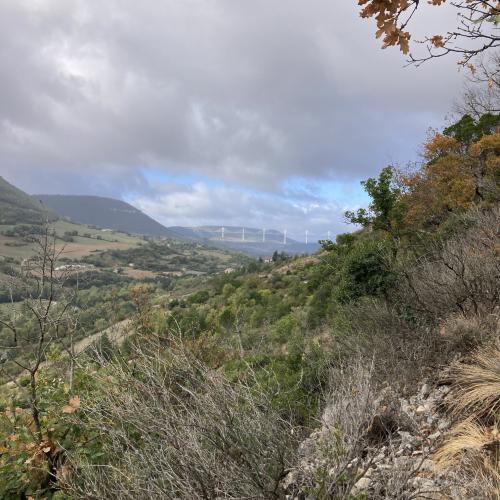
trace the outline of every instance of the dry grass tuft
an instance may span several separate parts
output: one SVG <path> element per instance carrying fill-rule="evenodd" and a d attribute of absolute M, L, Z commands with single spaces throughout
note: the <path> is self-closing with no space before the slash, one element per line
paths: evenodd
<path fill-rule="evenodd" d="M 467 363 L 456 363 L 451 370 L 452 390 L 449 404 L 452 416 L 463 421 L 451 429 L 446 441 L 437 451 L 434 458 L 442 469 L 447 469 L 454 478 L 460 497 L 475 498 L 493 498 L 500 499 L 500 434 L 499 427 L 500 421 L 498 412 L 500 408 L 500 346 L 484 347 L 476 352 Z"/>
<path fill-rule="evenodd" d="M 478 421 L 469 419 L 458 424 L 451 430 L 448 438 L 445 442 L 437 451 L 434 457 L 440 468 L 445 469 L 460 466 L 466 464 L 470 466 L 474 464 L 476 468 L 483 469 L 483 466 L 492 467 L 498 460 L 495 451 L 498 440 L 499 433 L 497 429 L 484 426 Z"/>
<path fill-rule="evenodd" d="M 453 415 L 457 417 L 465 415 L 473 418 L 496 417 L 500 409 L 500 348 L 496 346 L 491 346 L 476 352 L 471 358 L 470 363 L 457 363 L 452 367 L 451 376 L 453 381 L 452 396 L 450 406 Z"/>

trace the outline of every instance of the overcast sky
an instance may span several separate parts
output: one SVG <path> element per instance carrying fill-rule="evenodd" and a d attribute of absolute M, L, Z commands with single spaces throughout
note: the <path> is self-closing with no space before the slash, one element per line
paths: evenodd
<path fill-rule="evenodd" d="M 441 127 L 460 93 L 462 77 L 453 60 L 440 60 L 419 68 L 405 68 L 405 58 L 394 49 L 382 50 L 373 35 L 374 23 L 359 18 L 356 0 L 0 0 L 0 175 L 30 193 L 91 194 L 118 197 L 129 201 L 167 225 L 225 224 L 285 229 L 299 237 L 306 228 L 319 237 L 343 230 L 341 212 L 366 202 L 358 183 L 387 164 L 415 160 L 429 127 Z M 445 10 L 428 7 L 416 28 L 438 34 L 450 19 Z"/>

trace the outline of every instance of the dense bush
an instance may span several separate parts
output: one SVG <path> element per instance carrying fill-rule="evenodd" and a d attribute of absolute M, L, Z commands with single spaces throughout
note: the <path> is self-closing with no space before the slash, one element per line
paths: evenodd
<path fill-rule="evenodd" d="M 103 375 L 101 388 L 86 399 L 81 426 L 99 435 L 101 454 L 97 461 L 84 454 L 72 456 L 76 474 L 69 489 L 73 498 L 116 498 L 131 499 L 154 498 L 282 498 L 281 481 L 294 462 L 295 452 L 302 433 L 295 429 L 274 410 L 265 391 L 252 389 L 241 383 L 231 383 L 221 374 L 209 369 L 177 344 L 168 352 L 159 351 L 157 345 L 144 343 L 133 352 L 134 364 L 112 363 Z"/>

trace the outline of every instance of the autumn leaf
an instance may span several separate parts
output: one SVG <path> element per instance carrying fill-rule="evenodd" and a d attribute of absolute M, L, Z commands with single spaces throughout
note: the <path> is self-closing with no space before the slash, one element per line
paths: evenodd
<path fill-rule="evenodd" d="M 77 411 L 80 406 L 80 398 L 79 396 L 75 396 L 69 400 L 68 405 L 64 406 L 63 410 L 61 411 L 64 413 L 70 414 L 75 412 L 76 411 Z"/>
<path fill-rule="evenodd" d="M 409 46 L 410 34 L 409 32 L 400 32 L 399 39 L 398 43 L 403 54 L 408 54 L 409 50 Z"/>
<path fill-rule="evenodd" d="M 431 43 L 437 48 L 443 48 L 445 45 L 445 43 L 442 35 L 436 35 L 431 38 Z"/>

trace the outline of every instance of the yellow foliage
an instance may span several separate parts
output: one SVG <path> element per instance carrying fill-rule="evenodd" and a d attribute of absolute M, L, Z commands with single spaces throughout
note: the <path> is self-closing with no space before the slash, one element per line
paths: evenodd
<path fill-rule="evenodd" d="M 455 381 L 453 389 L 452 411 L 456 415 L 461 415 L 465 413 L 471 414 L 478 418 L 485 415 L 497 415 L 500 410 L 500 349 L 496 346 L 492 347 L 484 348 L 474 354 L 469 363 L 461 363 L 457 364 L 452 367 L 452 375 Z"/>
<path fill-rule="evenodd" d="M 442 157 L 445 155 L 454 154 L 459 154 L 460 150 L 460 144 L 455 138 L 436 133 L 431 139 L 424 144 L 424 158 L 429 162 Z"/>
<path fill-rule="evenodd" d="M 485 203 L 488 198 L 496 198 L 500 176 L 500 132 L 484 136 L 466 150 L 462 144 L 454 138 L 436 133 L 424 146 L 424 157 L 427 162 L 419 171 L 409 175 L 402 175 L 401 180 L 405 193 L 402 198 L 406 211 L 404 222 L 411 227 L 426 227 L 439 224 L 452 212 L 457 212 Z"/>

